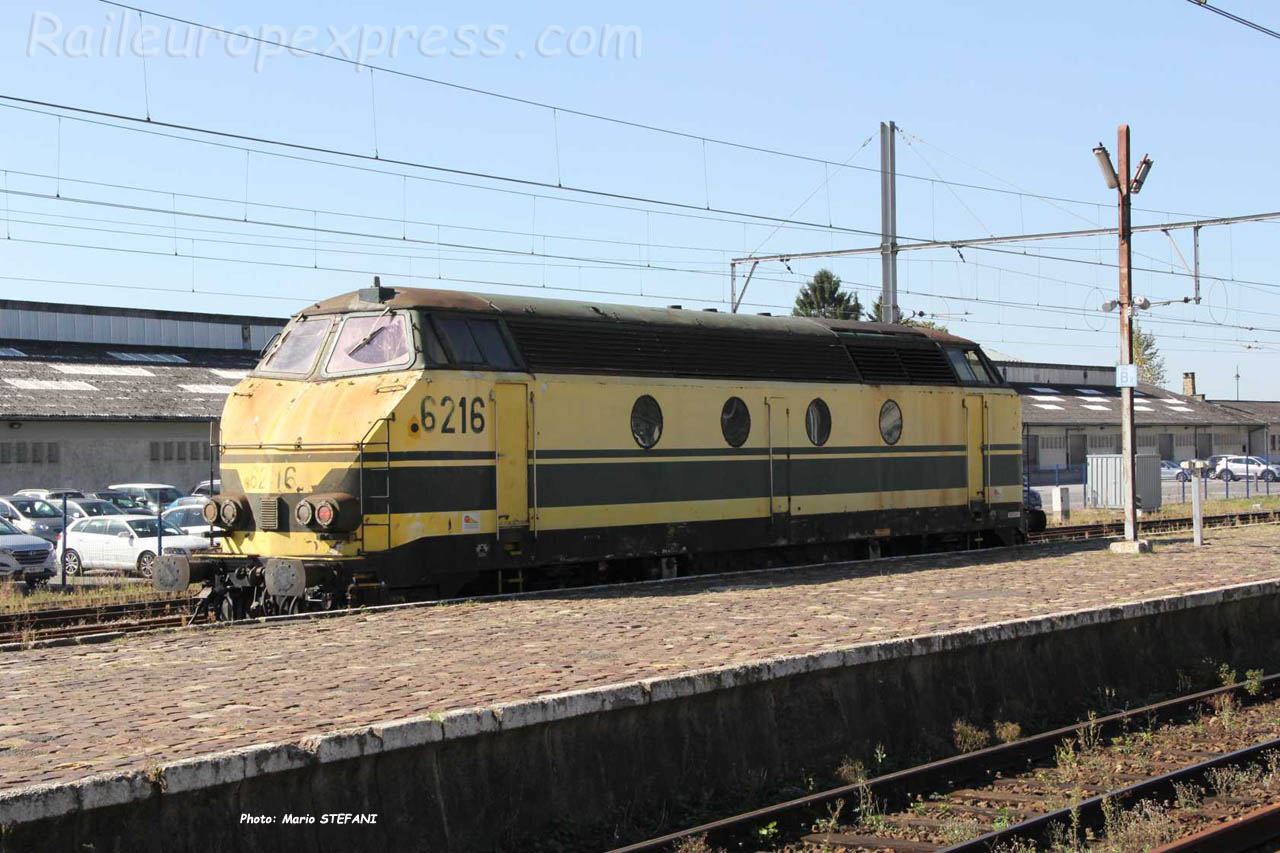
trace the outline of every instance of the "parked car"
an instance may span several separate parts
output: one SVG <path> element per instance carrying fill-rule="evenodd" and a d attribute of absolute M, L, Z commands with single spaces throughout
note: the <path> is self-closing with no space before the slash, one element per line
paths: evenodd
<path fill-rule="evenodd" d="M 123 492 L 146 506 L 148 512 L 158 515 L 161 511 L 176 499 L 183 496 L 182 492 L 172 485 L 153 483 L 126 483 L 110 485 L 108 488 L 113 491 Z"/>
<path fill-rule="evenodd" d="M 203 505 L 207 498 L 202 498 L 200 504 L 196 505 L 191 504 L 168 509 L 160 516 L 164 521 L 182 529 L 186 533 L 207 539 L 204 534 L 210 530 L 210 524 L 204 520 L 202 515 Z"/>
<path fill-rule="evenodd" d="M 1207 466 L 1207 476 L 1212 479 L 1217 479 L 1219 473 L 1218 468 L 1220 461 L 1228 457 L 1226 455 L 1211 455 L 1204 460 Z"/>
<path fill-rule="evenodd" d="M 1225 481 L 1230 481 L 1242 478 L 1259 478 L 1270 483 L 1280 477 L 1280 465 L 1270 464 L 1264 458 L 1253 456 L 1228 456 L 1222 458 L 1217 465 L 1217 477 Z"/>
<path fill-rule="evenodd" d="M 210 539 L 189 535 L 180 528 L 149 515 L 124 515 L 118 516 L 79 519 L 70 524 L 64 536 L 59 538 L 59 550 L 65 549 L 68 574 L 80 574 L 86 569 L 136 570 L 145 577 L 151 577 L 159 547 L 159 527 L 163 524 L 163 548 L 165 554 L 185 554 L 211 548 Z"/>
<path fill-rule="evenodd" d="M 68 519 L 87 517 L 96 517 L 106 515 L 121 515 L 126 513 L 112 503 L 106 500 L 91 498 L 82 498 L 74 500 L 69 499 L 66 503 Z M 49 502 L 61 512 L 61 500 Z"/>
<path fill-rule="evenodd" d="M 56 500 L 60 501 L 64 495 L 69 498 L 80 498 L 85 496 L 80 490 L 65 488 L 63 489 L 26 489 L 20 490 L 14 493 L 15 496 L 24 497 L 32 497 L 39 498 L 51 501 Z"/>
<path fill-rule="evenodd" d="M 51 542 L 56 540 L 63 527 L 61 511 L 46 501 L 38 498 L 14 496 L 0 497 L 0 519 L 7 521 L 23 533 L 39 537 Z"/>
<path fill-rule="evenodd" d="M 126 514 L 148 513 L 148 507 L 131 496 L 119 491 L 103 490 L 90 493 L 91 498 L 102 500 L 112 504 Z"/>
<path fill-rule="evenodd" d="M 47 580 L 54 575 L 57 564 L 53 556 L 55 549 L 43 538 L 26 534 L 8 522 L 0 520 L 0 578 L 12 581 L 24 581 L 30 586 Z"/>
<path fill-rule="evenodd" d="M 196 507 L 202 507 L 210 499 L 206 496 L 200 495 L 189 495 L 180 497 L 170 503 L 165 509 L 166 512 L 174 509 L 193 506 Z"/>
<path fill-rule="evenodd" d="M 1161 476 L 1162 480 L 1174 480 L 1178 482 L 1187 482 L 1190 478 L 1188 472 L 1176 463 L 1168 460 L 1161 460 Z"/>
<path fill-rule="evenodd" d="M 202 496 L 206 497 L 219 494 L 221 487 L 221 482 L 219 478 L 212 480 L 205 480 L 198 483 L 191 491 L 191 496 Z"/>

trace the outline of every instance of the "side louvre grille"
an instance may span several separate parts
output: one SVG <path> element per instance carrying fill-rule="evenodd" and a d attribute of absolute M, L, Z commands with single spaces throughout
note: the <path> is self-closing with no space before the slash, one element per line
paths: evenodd
<path fill-rule="evenodd" d="M 721 377 L 728 378 L 751 377 L 799 380 L 857 381 L 857 375 L 840 341 L 819 336 L 746 334 L 693 328 L 610 324 L 590 325 L 514 317 L 507 319 L 507 325 L 531 371 Z"/>
<path fill-rule="evenodd" d="M 898 346 L 849 342 L 847 346 L 849 353 L 864 381 L 872 384 L 930 384 L 953 385 L 957 384 L 955 377 L 941 350 L 936 347 Z"/>
<path fill-rule="evenodd" d="M 262 530 L 277 530 L 279 522 L 279 499 L 275 497 L 264 497 L 260 499 L 259 510 L 257 517 L 257 527 Z"/>

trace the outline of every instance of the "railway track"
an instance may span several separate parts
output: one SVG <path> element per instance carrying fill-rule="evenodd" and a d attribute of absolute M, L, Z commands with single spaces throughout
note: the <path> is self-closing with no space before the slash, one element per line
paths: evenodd
<path fill-rule="evenodd" d="M 197 615 L 195 598 L 178 596 L 171 598 L 116 604 L 68 608 L 52 608 L 0 615 L 0 645 L 41 640 L 83 637 L 107 633 L 132 633 L 161 628 L 178 627 L 192 623 Z M 1030 545 L 1115 537 L 1123 534 L 1123 523 L 1108 523 L 1053 528 L 1027 536 Z M 1280 511 L 1249 511 L 1209 516 L 1204 518 L 1205 528 L 1239 526 L 1247 524 L 1280 522 Z M 1190 529 L 1191 519 L 1144 520 L 1139 526 L 1144 534 L 1153 534 Z"/>
<path fill-rule="evenodd" d="M 131 633 L 163 627 L 173 627 L 188 624 L 195 609 L 195 600 L 186 595 L 170 598 L 91 606 L 63 608 L 48 608 L 0 615 L 0 644 L 85 636 L 104 633 Z"/>
<path fill-rule="evenodd" d="M 1028 542 L 1034 544 L 1075 541 L 1121 536 L 1124 532 L 1123 521 L 1071 526 L 1052 527 L 1040 532 L 1028 534 Z M 1280 510 L 1253 510 L 1244 512 L 1209 515 L 1204 516 L 1203 522 L 1206 529 L 1247 525 L 1248 524 L 1280 522 Z M 1166 519 L 1148 519 L 1139 521 L 1139 531 L 1143 534 L 1155 534 L 1188 530 L 1192 528 L 1192 518 L 1170 518 Z"/>
<path fill-rule="evenodd" d="M 1165 844 L 1170 851 L 1247 850 L 1280 835 L 1280 806 L 1247 813 L 1254 804 L 1280 797 L 1280 744 L 1274 722 L 1280 710 L 1280 676 L 1272 676 L 1177 698 L 835 788 L 622 847 L 611 853 L 686 850 L 800 850 L 897 851 L 903 853 L 1031 851 L 1066 836 L 1068 849 L 1087 849 L 1140 823 L 1126 814 L 1160 815 L 1158 842 L 1142 849 Z M 1246 782 L 1271 785 L 1263 800 Z M 1270 777 L 1255 768 L 1268 761 Z"/>

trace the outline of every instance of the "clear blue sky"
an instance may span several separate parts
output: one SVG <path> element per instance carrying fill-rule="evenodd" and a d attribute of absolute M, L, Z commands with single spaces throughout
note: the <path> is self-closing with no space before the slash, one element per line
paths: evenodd
<path fill-rule="evenodd" d="M 890 118 L 910 134 L 898 144 L 899 172 L 1081 200 L 1067 204 L 903 178 L 899 181 L 899 231 L 909 237 L 949 238 L 1114 224 L 1114 194 L 1103 186 L 1089 149 L 1101 139 L 1114 152 L 1117 123 L 1133 125 L 1135 160 L 1148 151 L 1157 164 L 1137 203 L 1136 223 L 1280 209 L 1280 177 L 1273 165 L 1278 123 L 1270 90 L 1280 43 L 1179 0 L 1069 3 L 977 2 L 744 4 L 654 3 L 623 10 L 587 4 L 340 2 L 142 0 L 147 8 L 208 23 L 296 35 L 315 27 L 314 48 L 334 47 L 326 28 L 373 41 L 396 28 L 442 28 L 429 57 L 404 35 L 396 57 L 377 51 L 368 62 L 566 107 L 842 162 Z M 749 251 L 779 252 L 872 245 L 876 238 L 819 229 L 780 228 L 727 215 L 675 216 L 675 209 L 621 201 L 610 207 L 579 204 L 589 197 L 366 161 L 379 174 L 256 153 L 204 145 L 63 119 L 44 114 L 0 108 L 0 170 L 7 171 L 7 236 L 0 244 L 0 294 L 13 298 L 282 315 L 324 296 L 362 286 L 375 271 L 391 282 L 656 304 L 721 307 L 728 294 L 727 258 Z M 317 58 L 230 56 L 222 39 L 208 40 L 202 57 L 165 56 L 163 20 L 158 55 L 146 60 L 116 47 L 122 12 L 89 0 L 7 0 L 0 17 L 0 93 L 138 116 L 207 128 L 357 152 L 379 156 L 610 192 L 875 231 L 879 226 L 878 176 L 869 171 L 825 170 L 819 164 L 723 148 L 674 138 L 471 94 L 375 73 L 376 128 L 368 73 Z M 1116 317 L 1094 311 L 1116 285 L 1114 238 L 1028 244 L 1026 256 L 972 249 L 903 255 L 900 302 L 1004 353 L 1031 360 L 1113 363 Z M 1280 276 L 1276 272 L 1278 223 L 1261 223 L 1203 231 L 1202 265 L 1206 275 L 1203 305 L 1157 308 L 1148 321 L 1165 355 L 1171 387 L 1190 369 L 1211 396 L 1234 397 L 1237 364 L 1242 398 L 1280 399 Z M 787 311 L 804 276 L 829 265 L 870 304 L 879 285 L 878 258 L 762 266 L 748 294 L 749 311 Z M 636 27 L 625 57 L 569 56 L 566 41 L 576 28 Z M 1135 265 L 1152 270 L 1182 269 L 1166 236 L 1137 236 Z M 1189 279 L 1142 271 L 1134 290 L 1155 300 L 1187 295 Z M 1236 13 L 1280 28 L 1280 10 L 1257 0 L 1220 0 Z M 477 27 L 475 54 L 453 57 L 466 25 Z M 851 163 L 874 168 L 879 158 L 874 139 Z M 174 46 L 182 54 L 187 30 L 174 26 Z M 1190 234 L 1183 232 L 1178 246 L 1190 262 Z"/>

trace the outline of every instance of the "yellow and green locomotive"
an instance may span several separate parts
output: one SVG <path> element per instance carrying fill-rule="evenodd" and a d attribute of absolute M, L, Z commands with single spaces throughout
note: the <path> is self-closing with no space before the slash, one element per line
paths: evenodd
<path fill-rule="evenodd" d="M 639 307 L 383 286 L 318 302 L 295 316 L 225 403 L 219 445 L 223 492 L 204 507 L 220 549 L 188 558 L 167 554 L 157 565 L 155 583 L 169 590 L 204 581 L 213 607 L 223 618 L 370 603 L 490 592 L 1014 541 L 1023 526 L 1019 402 L 974 342 L 929 330 L 859 322 Z"/>

